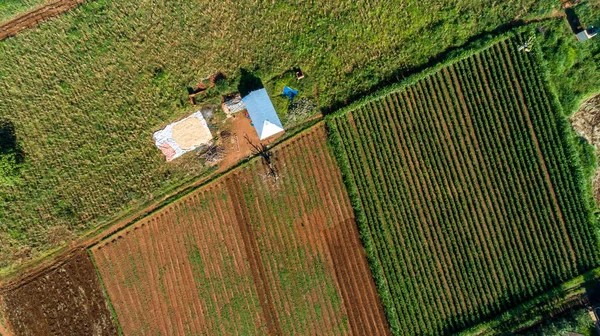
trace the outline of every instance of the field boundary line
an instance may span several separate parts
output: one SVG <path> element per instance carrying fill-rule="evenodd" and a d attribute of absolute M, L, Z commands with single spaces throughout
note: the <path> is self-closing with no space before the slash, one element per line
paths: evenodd
<path fill-rule="evenodd" d="M 339 126 L 335 117 L 331 117 L 326 120 L 326 126 L 329 134 L 328 139 L 328 143 L 332 148 L 335 159 L 338 164 L 351 206 L 354 212 L 355 220 L 359 234 L 359 239 L 364 250 L 369 268 L 375 284 L 378 296 L 381 300 L 382 306 L 392 334 L 397 335 L 400 331 L 400 327 L 397 323 L 398 319 L 397 312 L 391 293 L 391 288 L 388 279 L 383 273 L 383 269 L 382 262 L 379 250 L 375 246 L 375 241 L 370 230 L 369 230 L 365 212 L 365 207 L 364 202 L 359 193 L 355 175 L 351 168 L 347 151 L 345 147 L 339 130 Z M 352 110 L 347 114 L 351 115 Z"/>
<path fill-rule="evenodd" d="M 88 0 L 57 0 L 42 5 L 2 23 L 0 23 L 0 41 L 12 36 L 26 29 L 34 27 L 42 22 L 66 12 L 69 10 L 74 8 L 87 1 Z"/>
<path fill-rule="evenodd" d="M 124 335 L 118 316 L 110 298 L 103 279 L 100 272 L 95 259 L 90 249 L 86 249 L 86 253 L 87 253 L 91 261 L 97 276 L 100 286 L 101 291 L 103 295 L 112 318 L 113 318 L 117 331 L 120 336 Z"/>

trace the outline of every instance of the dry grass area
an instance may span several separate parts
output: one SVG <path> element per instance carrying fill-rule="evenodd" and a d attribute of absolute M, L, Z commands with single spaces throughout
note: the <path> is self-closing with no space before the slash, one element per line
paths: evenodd
<path fill-rule="evenodd" d="M 600 95 L 599 95 L 584 102 L 579 109 L 570 119 L 572 126 L 578 134 L 587 140 L 596 150 L 596 154 L 600 159 Z M 596 203 L 600 205 L 600 170 L 597 170 L 593 178 L 592 183 L 593 193 Z"/>

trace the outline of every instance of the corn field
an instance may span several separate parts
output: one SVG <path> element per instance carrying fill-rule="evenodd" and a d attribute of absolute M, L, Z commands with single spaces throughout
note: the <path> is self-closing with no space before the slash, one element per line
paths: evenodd
<path fill-rule="evenodd" d="M 349 112 L 330 119 L 329 126 L 353 198 L 361 233 L 392 328 L 399 335 L 416 333 L 436 335 L 459 331 L 508 309 L 598 265 L 591 213 L 583 199 L 577 162 L 573 158 L 564 120 L 544 80 L 536 56 L 517 51 L 518 42 L 510 39 L 493 45 L 482 52 L 452 64 L 406 87 L 372 100 Z"/>

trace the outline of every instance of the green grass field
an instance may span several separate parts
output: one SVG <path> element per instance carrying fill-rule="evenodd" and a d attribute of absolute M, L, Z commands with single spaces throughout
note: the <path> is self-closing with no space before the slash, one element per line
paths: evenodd
<path fill-rule="evenodd" d="M 295 66 L 302 67 L 312 88 L 301 94 L 318 97 L 321 108 L 335 106 L 391 77 L 428 62 L 431 57 L 476 35 L 515 20 L 548 15 L 556 1 L 519 0 L 499 2 L 495 1 L 381 1 L 374 5 L 369 1 L 300 3 L 284 1 L 273 4 L 248 2 L 93 0 L 66 14 L 0 43 L 0 119 L 13 124 L 24 159 L 17 182 L 0 186 L 0 268 L 29 259 L 129 210 L 151 201 L 167 189 L 187 182 L 205 171 L 196 159 L 189 156 L 174 164 L 166 164 L 152 143 L 151 133 L 169 122 L 194 111 L 187 103 L 187 87 L 220 69 L 234 79 L 240 68 L 256 70 L 266 82 Z"/>
<path fill-rule="evenodd" d="M 354 201 L 362 235 L 391 325 L 396 334 L 444 334 L 461 330 L 506 310 L 598 265 L 596 236 L 590 202 L 583 188 L 582 175 L 565 120 L 545 80 L 537 55 L 517 51 L 518 41 L 509 39 L 495 44 L 482 52 L 447 66 L 405 87 L 390 91 L 329 119 L 329 124 Z"/>

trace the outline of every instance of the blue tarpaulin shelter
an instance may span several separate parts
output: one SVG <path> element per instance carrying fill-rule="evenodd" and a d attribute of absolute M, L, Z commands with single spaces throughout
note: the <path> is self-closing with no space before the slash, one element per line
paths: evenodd
<path fill-rule="evenodd" d="M 287 96 L 290 100 L 293 100 L 296 95 L 298 95 L 298 91 L 291 88 L 287 86 L 285 86 L 283 91 L 283 95 Z"/>
<path fill-rule="evenodd" d="M 284 131 L 282 124 L 268 95 L 267 91 L 263 88 L 249 93 L 249 94 L 242 99 L 254 126 L 258 134 L 260 140 L 262 140 L 273 135 Z"/>

